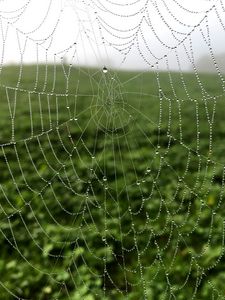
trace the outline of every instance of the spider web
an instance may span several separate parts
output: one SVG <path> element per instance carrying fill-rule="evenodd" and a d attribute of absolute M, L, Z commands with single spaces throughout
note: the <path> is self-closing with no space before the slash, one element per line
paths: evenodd
<path fill-rule="evenodd" d="M 4 299 L 169 299 L 190 299 L 224 299 L 224 176 L 225 168 L 223 156 L 224 150 L 222 139 L 224 135 L 223 120 L 225 81 L 214 51 L 216 43 L 214 31 L 215 23 L 223 41 L 225 28 L 225 9 L 223 1 L 203 0 L 198 3 L 172 0 L 97 1 L 29 1 L 1 1 L 1 80 L 0 84 L 1 98 L 0 142 L 1 150 L 1 236 L 0 240 L 2 252 L 0 287 Z M 202 74 L 197 65 L 200 49 L 206 49 L 215 75 Z M 140 70 L 123 72 L 122 69 L 131 69 L 135 60 Z M 40 4 L 43 9 L 41 14 L 36 14 Z M 12 56 L 19 64 L 11 64 Z"/>

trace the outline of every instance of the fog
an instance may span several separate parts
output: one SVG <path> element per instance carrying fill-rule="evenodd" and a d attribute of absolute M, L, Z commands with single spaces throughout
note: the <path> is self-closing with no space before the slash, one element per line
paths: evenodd
<path fill-rule="evenodd" d="M 224 12 L 223 1 L 195 0 L 184 1 L 178 0 L 161 0 L 157 1 L 129 0 L 120 1 L 98 0 L 47 0 L 29 1 L 19 0 L 15 1 L 9 0 L 1 0 L 1 7 L 1 64 L 50 63 L 58 63 L 62 61 L 72 65 L 101 67 L 105 65 L 109 68 L 147 70 L 152 66 L 161 69 L 166 69 L 188 71 L 192 70 L 195 65 L 201 70 L 213 72 L 217 69 L 210 62 L 214 56 L 220 60 L 225 49 L 224 44 L 225 37 Z M 207 63 L 211 67 L 206 67 Z"/>

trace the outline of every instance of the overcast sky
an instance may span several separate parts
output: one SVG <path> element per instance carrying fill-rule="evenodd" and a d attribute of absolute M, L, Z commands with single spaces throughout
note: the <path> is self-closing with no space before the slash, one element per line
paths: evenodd
<path fill-rule="evenodd" d="M 2 63 L 35 63 L 46 62 L 51 63 L 58 62 L 62 59 L 72 64 L 99 66 L 107 65 L 108 67 L 138 69 L 147 69 L 160 60 L 160 68 L 166 68 L 166 59 L 159 59 L 167 55 L 170 69 L 178 69 L 177 57 L 178 57 L 183 70 L 189 69 L 191 65 L 191 58 L 195 61 L 204 54 L 209 53 L 209 42 L 215 54 L 224 52 L 225 28 L 222 22 L 225 18 L 223 7 L 224 0 L 108 0 L 34 0 L 27 1 L 20 0 L 0 0 L 1 28 L 1 51 Z M 172 48 L 177 46 L 177 52 Z"/>

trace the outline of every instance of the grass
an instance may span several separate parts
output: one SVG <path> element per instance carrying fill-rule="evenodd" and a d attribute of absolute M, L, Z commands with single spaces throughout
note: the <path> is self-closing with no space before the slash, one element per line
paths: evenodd
<path fill-rule="evenodd" d="M 110 71 L 106 74 L 99 70 L 57 65 L 28 66 L 7 66 L 2 69 L 0 96 L 0 151 L 1 211 L 0 259 L 1 281 L 1 299 L 25 298 L 36 299 L 133 299 L 187 299 L 187 295 L 196 299 L 224 299 L 225 262 L 224 257 L 224 231 L 223 227 L 224 213 L 224 145 L 223 141 L 225 124 L 224 118 L 223 83 L 217 75 L 143 72 L 143 73 Z"/>

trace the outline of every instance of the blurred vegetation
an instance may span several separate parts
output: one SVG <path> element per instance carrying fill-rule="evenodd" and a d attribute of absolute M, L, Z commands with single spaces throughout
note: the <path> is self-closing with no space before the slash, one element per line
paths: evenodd
<path fill-rule="evenodd" d="M 225 132 L 223 85 L 220 76 L 188 74 L 146 72 L 141 74 L 129 72 L 110 72 L 103 74 L 101 70 L 92 70 L 66 66 L 23 66 L 22 73 L 19 66 L 8 66 L 2 69 L 0 96 L 0 142 L 1 146 L 0 175 L 1 186 L 0 203 L 1 212 L 0 259 L 0 299 L 24 298 L 29 299 L 83 299 L 87 300 L 110 299 L 180 299 L 224 299 L 225 291 L 224 229 L 223 222 L 225 213 L 223 187 L 224 145 L 223 140 Z"/>

